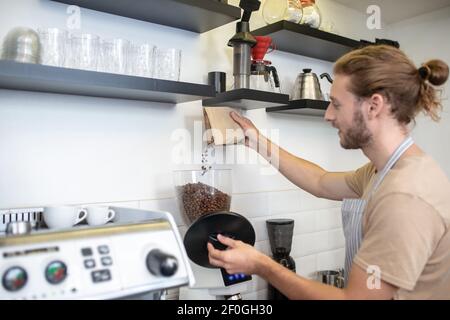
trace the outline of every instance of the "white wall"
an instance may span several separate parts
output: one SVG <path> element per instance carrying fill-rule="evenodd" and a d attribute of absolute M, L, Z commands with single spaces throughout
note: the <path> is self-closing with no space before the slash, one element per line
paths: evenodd
<path fill-rule="evenodd" d="M 202 121 L 201 101 L 174 106 L 166 104 L 4 90 L 0 90 L 0 209 L 23 207 L 37 207 L 52 203 L 109 203 L 143 208 L 168 210 L 173 213 L 183 232 L 186 223 L 175 204 L 172 182 L 172 171 L 180 167 L 172 162 L 172 150 L 176 143 L 170 139 L 175 129 L 185 128 L 193 132 L 194 120 Z M 256 247 L 269 254 L 265 220 L 274 217 L 295 218 L 296 225 L 292 256 L 296 259 L 299 274 L 310 276 L 317 270 L 343 266 L 343 240 L 339 211 L 339 203 L 317 199 L 301 191 L 280 175 L 270 176 L 261 175 L 260 169 L 268 164 L 262 163 L 258 165 L 232 165 L 234 179 L 232 209 L 247 216 L 253 224 L 257 233 Z M 205 83 L 207 71 L 218 70 L 226 71 L 231 81 L 231 49 L 225 45 L 234 32 L 234 23 L 201 35 L 148 23 L 82 9 L 82 31 L 96 33 L 102 37 L 123 37 L 136 41 L 148 41 L 164 47 L 177 47 L 183 49 L 182 81 Z M 330 170 L 350 170 L 366 162 L 360 151 L 345 151 L 341 149 L 335 130 L 319 118 L 287 115 L 267 114 L 263 109 L 246 112 L 260 129 L 279 129 L 281 146 Z M 65 5 L 44 0 L 17 0 L 13 2 L 0 1 L 0 39 L 12 28 L 19 25 L 35 28 L 42 26 L 65 27 Z M 328 0 L 321 0 L 319 4 L 326 19 L 332 19 L 341 35 L 359 39 L 371 40 L 384 34 L 384 30 L 372 31 L 366 29 L 364 15 Z M 273 52 L 269 57 L 278 69 L 284 93 L 289 93 L 298 72 L 305 67 L 312 67 L 315 72 L 331 72 L 333 64 L 281 52 Z M 267 284 L 256 279 L 247 298 L 265 298 Z M 432 144 L 442 137 L 438 128 L 432 136 L 427 127 L 421 141 L 434 151 Z M 255 28 L 263 25 L 260 15 L 255 15 L 251 22 Z M 325 92 L 329 90 L 329 84 L 323 83 Z M 448 157 L 443 162 L 448 166 Z M 436 46 L 441 44 L 437 38 Z"/>
<path fill-rule="evenodd" d="M 426 14 L 394 24 L 390 25 L 387 31 L 388 36 L 394 38 L 399 39 L 403 50 L 411 57 L 418 67 L 423 63 L 431 59 L 439 58 L 450 65 L 450 46 L 448 33 L 450 29 L 450 7 L 441 10 Z M 413 136 L 416 141 L 425 151 L 433 156 L 440 164 L 450 177 L 450 153 L 448 140 L 450 137 L 450 103 L 448 99 L 450 91 L 450 81 L 444 86 L 443 97 L 443 109 L 441 122 L 437 123 L 433 122 L 430 118 L 422 115 L 418 117 L 416 127 L 413 132 Z"/>

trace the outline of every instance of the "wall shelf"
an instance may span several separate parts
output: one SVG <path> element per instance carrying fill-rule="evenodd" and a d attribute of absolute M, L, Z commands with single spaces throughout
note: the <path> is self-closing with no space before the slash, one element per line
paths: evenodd
<path fill-rule="evenodd" d="M 305 115 L 312 116 L 319 116 L 323 117 L 328 106 L 330 102 L 328 101 L 313 100 L 307 99 L 303 99 L 301 100 L 297 100 L 289 101 L 289 104 L 283 106 L 279 106 L 270 108 L 266 108 L 266 112 L 271 112 L 293 114 Z"/>
<path fill-rule="evenodd" d="M 51 0 L 71 5 L 76 5 L 85 8 L 130 18 L 163 25 L 199 33 L 202 33 L 237 20 L 241 17 L 241 9 L 237 7 L 211 0 Z"/>
<path fill-rule="evenodd" d="M 306 25 L 302 25 L 286 21 L 280 21 L 252 31 L 252 35 L 265 36 L 271 36 L 275 45 L 278 50 L 292 53 L 314 58 L 333 62 L 346 53 L 358 47 L 362 44 L 358 41 L 312 28 Z"/>
<path fill-rule="evenodd" d="M 35 64 L 19 63 L 11 61 L 0 61 L 0 88 L 7 89 L 32 91 L 76 95 L 149 101 L 174 104 L 199 100 L 215 96 L 214 87 L 206 85 L 164 80 L 98 72 L 64 68 L 55 67 Z"/>
<path fill-rule="evenodd" d="M 273 106 L 277 106 L 289 103 L 289 95 L 249 89 L 243 89 L 237 89 L 217 94 L 216 98 L 212 98 L 203 100 L 203 106 L 213 107 L 216 106 L 224 106 L 236 108 L 247 109 L 247 110 L 264 108 Z"/>

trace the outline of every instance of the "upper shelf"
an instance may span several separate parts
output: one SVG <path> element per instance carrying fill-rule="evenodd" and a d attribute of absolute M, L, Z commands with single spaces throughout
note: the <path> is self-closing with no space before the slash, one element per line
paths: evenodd
<path fill-rule="evenodd" d="M 362 44 L 358 41 L 312 28 L 306 25 L 302 25 L 286 21 L 280 21 L 252 31 L 252 35 L 266 35 L 271 36 L 275 45 L 277 50 L 284 51 L 309 57 L 333 62 L 346 53 L 358 47 Z"/>
<path fill-rule="evenodd" d="M 329 101 L 314 100 L 306 99 L 297 100 L 289 101 L 289 103 L 285 105 L 270 108 L 266 108 L 266 112 L 271 112 L 293 114 L 305 115 L 312 116 L 318 116 L 323 117 L 330 103 Z"/>
<path fill-rule="evenodd" d="M 236 89 L 220 93 L 218 93 L 216 97 L 204 100 L 202 101 L 203 106 L 213 107 L 226 106 L 236 108 L 240 108 L 248 110 L 277 106 L 287 104 L 289 101 L 289 95 L 256 90 L 250 89 L 242 88 L 240 89 Z"/>
<path fill-rule="evenodd" d="M 63 68 L 35 64 L 19 63 L 11 61 L 0 61 L 0 88 L 54 93 L 78 95 L 148 101 L 174 104 L 199 100 L 215 96 L 214 87 L 207 85 L 130 76 L 82 70 Z"/>
<path fill-rule="evenodd" d="M 239 19 L 241 15 L 241 9 L 237 7 L 211 0 L 51 0 L 54 1 L 74 5 L 94 10 L 135 19 L 168 26 L 199 33 L 205 32 Z"/>

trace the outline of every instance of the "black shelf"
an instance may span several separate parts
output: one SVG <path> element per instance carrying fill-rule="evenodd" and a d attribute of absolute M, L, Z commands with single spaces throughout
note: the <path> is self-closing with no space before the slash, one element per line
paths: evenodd
<path fill-rule="evenodd" d="M 253 109 L 257 109 L 286 104 L 289 102 L 289 95 L 249 89 L 236 89 L 221 93 L 220 93 L 214 98 L 207 99 L 203 100 L 203 106 L 213 107 L 216 106 L 226 106 L 236 108 L 240 108 L 249 110 Z"/>
<path fill-rule="evenodd" d="M 312 28 L 306 25 L 302 25 L 286 21 L 280 21 L 252 31 L 252 35 L 271 36 L 275 45 L 278 50 L 292 53 L 314 58 L 333 62 L 346 53 L 357 47 L 362 46 L 360 42 L 355 40 Z"/>
<path fill-rule="evenodd" d="M 76 5 L 85 8 L 130 18 L 173 27 L 194 32 L 201 33 L 205 32 L 239 19 L 241 15 L 241 9 L 237 7 L 211 0 L 51 0 L 71 5 Z"/>
<path fill-rule="evenodd" d="M 288 105 L 274 107 L 270 108 L 266 108 L 266 112 L 271 112 L 293 114 L 305 115 L 312 116 L 324 116 L 326 110 L 330 102 L 328 101 L 315 100 L 305 99 L 300 100 L 296 100 L 290 101 Z"/>
<path fill-rule="evenodd" d="M 10 89 L 76 95 L 149 101 L 174 104 L 198 100 L 215 96 L 214 87 L 206 85 L 164 80 L 98 72 L 64 68 L 55 67 L 35 64 L 19 63 L 11 61 L 0 61 L 0 88 Z"/>

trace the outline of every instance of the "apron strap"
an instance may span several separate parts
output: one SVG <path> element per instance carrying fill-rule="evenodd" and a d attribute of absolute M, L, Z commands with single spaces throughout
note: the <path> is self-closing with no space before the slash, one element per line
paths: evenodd
<path fill-rule="evenodd" d="M 373 185 L 371 190 L 369 194 L 369 197 L 376 191 L 389 171 L 395 164 L 407 149 L 414 144 L 413 138 L 409 136 L 409 137 L 406 138 L 394 152 L 384 167 L 379 176 Z"/>

